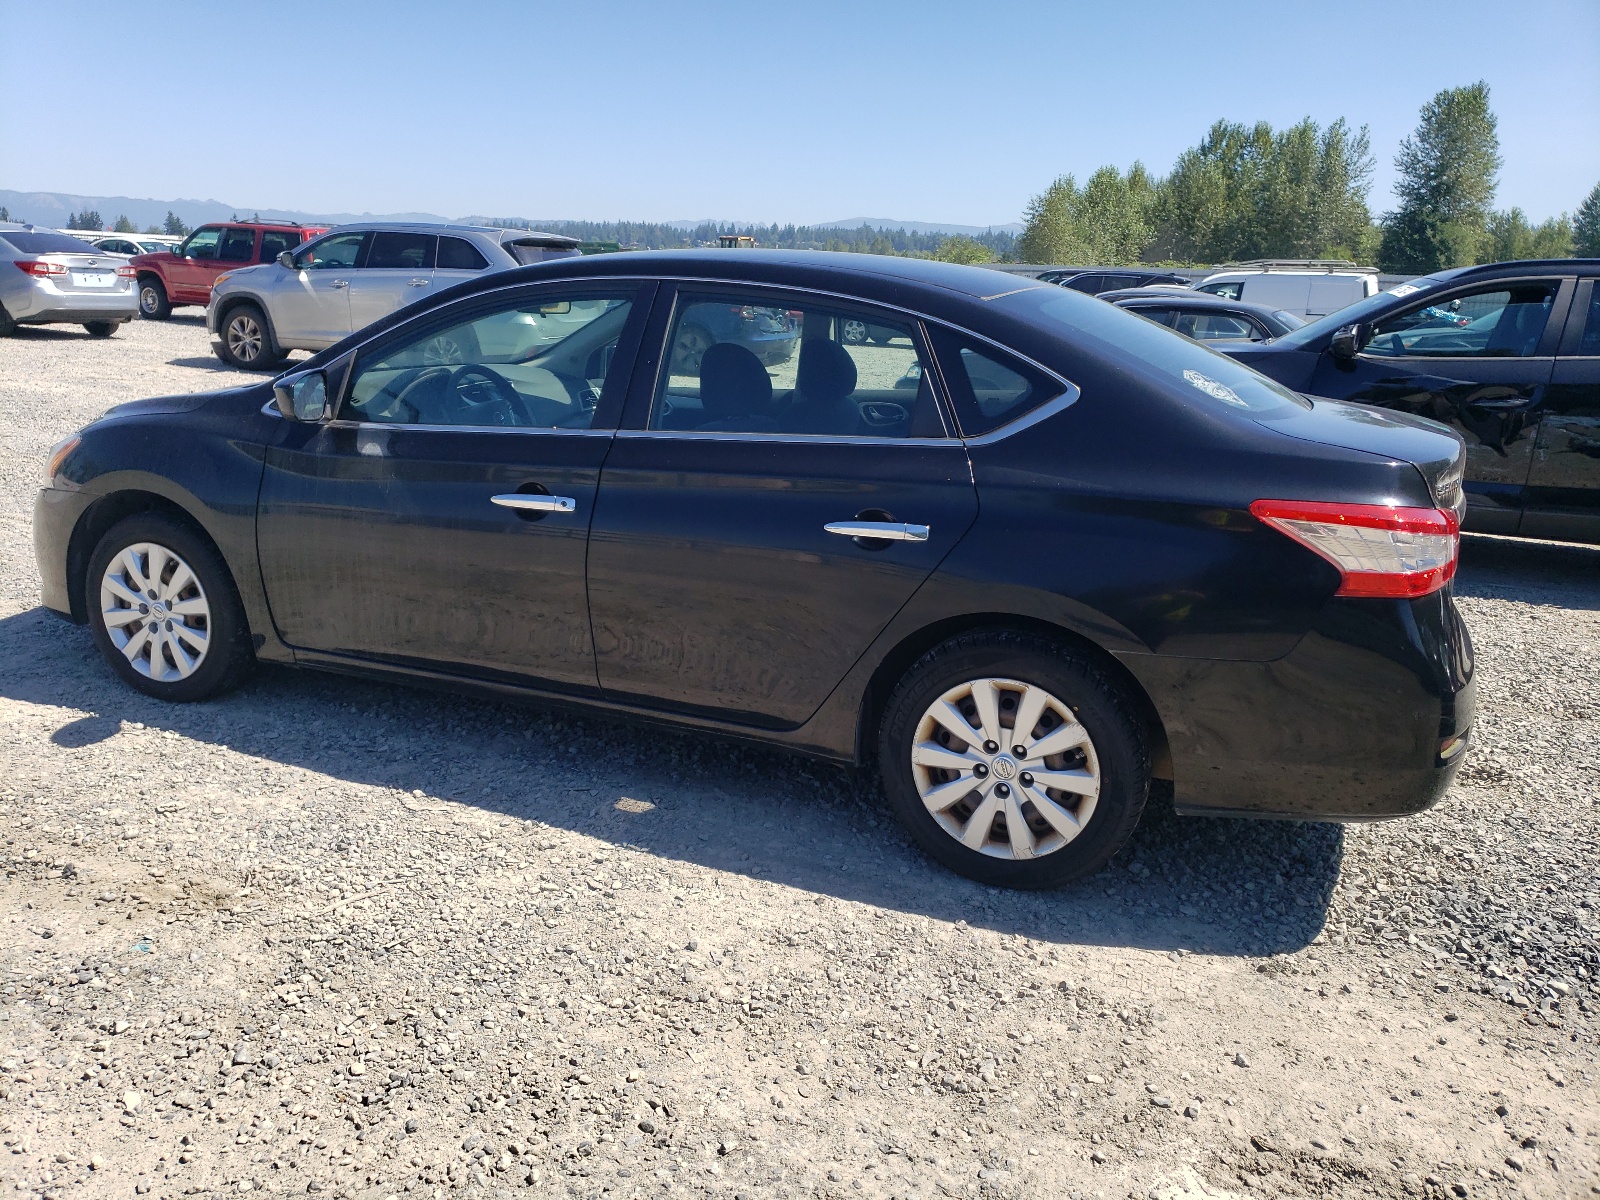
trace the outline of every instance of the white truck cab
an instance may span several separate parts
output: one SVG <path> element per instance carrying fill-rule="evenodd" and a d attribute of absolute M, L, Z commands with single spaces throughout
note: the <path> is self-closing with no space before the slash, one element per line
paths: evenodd
<path fill-rule="evenodd" d="M 1203 279 L 1194 290 L 1244 302 L 1263 304 L 1290 312 L 1309 322 L 1378 292 L 1378 274 L 1373 268 L 1361 268 L 1348 260 L 1258 260 L 1231 264 Z"/>

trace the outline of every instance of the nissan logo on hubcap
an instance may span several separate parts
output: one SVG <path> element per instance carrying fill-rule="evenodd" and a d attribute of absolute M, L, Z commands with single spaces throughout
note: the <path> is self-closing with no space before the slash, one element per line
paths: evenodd
<path fill-rule="evenodd" d="M 1017 766 L 1013 759 L 1008 756 L 1002 755 L 994 759 L 992 766 L 992 772 L 997 779 L 1003 781 L 1009 781 L 1015 778 L 1018 772 Z"/>

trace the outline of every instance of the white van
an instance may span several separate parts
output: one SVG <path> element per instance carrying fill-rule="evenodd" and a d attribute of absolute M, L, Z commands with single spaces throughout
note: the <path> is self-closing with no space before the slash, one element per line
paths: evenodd
<path fill-rule="evenodd" d="M 1342 260 L 1273 260 L 1233 264 L 1206 277 L 1193 289 L 1228 299 L 1265 305 L 1290 312 L 1309 322 L 1379 292 L 1377 271 Z"/>

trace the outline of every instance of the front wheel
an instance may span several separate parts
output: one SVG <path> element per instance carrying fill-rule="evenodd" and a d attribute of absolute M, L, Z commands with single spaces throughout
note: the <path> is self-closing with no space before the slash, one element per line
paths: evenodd
<path fill-rule="evenodd" d="M 121 323 L 110 321 L 92 321 L 84 324 L 85 329 L 93 338 L 110 338 L 115 332 Z"/>
<path fill-rule="evenodd" d="M 167 320 L 171 314 L 171 305 L 165 288 L 160 279 L 154 276 L 146 276 L 138 281 L 138 298 L 141 317 L 154 320 Z"/>
<path fill-rule="evenodd" d="M 243 370 L 260 370 L 271 369 L 281 363 L 283 357 L 273 344 L 265 317 L 254 304 L 239 304 L 224 313 L 218 357 L 230 365 Z"/>
<path fill-rule="evenodd" d="M 1056 888 L 1098 872 L 1133 834 L 1148 795 L 1150 774 L 1149 751 L 1144 726 L 1123 688 L 1085 655 L 1041 637 L 1006 631 L 962 635 L 929 651 L 911 668 L 891 695 L 879 731 L 879 768 L 887 799 L 922 849 L 956 872 L 988 885 L 1019 888 Z"/>
<path fill-rule="evenodd" d="M 246 617 L 229 572 L 215 548 L 193 528 L 161 513 L 140 513 L 121 521 L 103 536 L 92 555 L 85 581 L 85 601 L 95 642 L 114 670 L 135 689 L 165 701 L 184 702 L 208 698 L 238 683 L 255 660 Z"/>

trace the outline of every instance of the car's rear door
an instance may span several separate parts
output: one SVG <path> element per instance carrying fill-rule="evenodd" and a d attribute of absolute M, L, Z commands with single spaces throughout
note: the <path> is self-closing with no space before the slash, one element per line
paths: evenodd
<path fill-rule="evenodd" d="M 273 619 L 283 641 L 310 660 L 365 661 L 442 675 L 582 692 L 596 690 L 585 576 L 585 552 L 596 487 L 623 396 L 651 285 L 609 282 L 520 288 L 487 300 L 470 299 L 394 330 L 355 355 L 336 420 L 318 424 L 287 423 L 267 455 L 258 514 L 258 555 Z M 426 348 L 442 336 L 476 347 L 475 323 L 500 320 L 507 311 L 523 314 L 528 352 L 473 353 L 465 364 L 432 365 Z M 582 305 L 592 319 L 553 344 L 539 336 L 541 319 Z"/>
<path fill-rule="evenodd" d="M 378 230 L 374 232 L 361 267 L 353 273 L 349 290 L 351 329 L 359 330 L 377 320 L 430 294 L 438 239 L 435 235 L 415 232 Z"/>
<path fill-rule="evenodd" d="M 785 290 L 687 285 L 658 303 L 650 358 L 637 374 L 628 412 L 604 468 L 590 541 L 589 588 L 600 686 L 612 698 L 779 729 L 803 723 L 971 525 L 978 506 L 965 448 L 945 425 L 918 321 L 905 315 Z M 843 326 L 853 319 L 893 333 L 881 344 L 843 344 Z M 715 330 L 713 344 L 680 354 L 677 342 L 684 330 Z M 711 320 L 717 312 L 748 315 L 748 321 Z"/>
<path fill-rule="evenodd" d="M 1537 430 L 1573 281 L 1547 277 L 1478 282 L 1449 293 L 1437 293 L 1382 319 L 1354 361 L 1322 354 L 1313 373 L 1308 393 L 1410 411 L 1454 426 L 1467 444 L 1467 527 L 1489 533 L 1517 533 Z"/>
<path fill-rule="evenodd" d="M 1600 543 L 1600 279 L 1579 280 L 1555 361 L 1536 439 L 1520 533 L 1524 535 Z"/>

